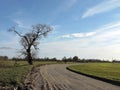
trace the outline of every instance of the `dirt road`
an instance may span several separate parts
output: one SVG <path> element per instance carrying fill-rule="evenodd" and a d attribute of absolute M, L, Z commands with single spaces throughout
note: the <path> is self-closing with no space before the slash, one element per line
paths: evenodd
<path fill-rule="evenodd" d="M 120 90 L 120 87 L 118 86 L 113 85 L 102 81 L 97 80 L 81 75 L 74 73 L 65 69 L 67 68 L 65 67 L 69 66 L 64 64 L 62 65 L 48 65 L 42 66 L 37 69 L 36 74 L 33 75 L 33 80 L 35 81 L 31 81 L 33 85 L 34 89 L 35 90 Z M 39 75 L 38 73 L 39 70 Z"/>

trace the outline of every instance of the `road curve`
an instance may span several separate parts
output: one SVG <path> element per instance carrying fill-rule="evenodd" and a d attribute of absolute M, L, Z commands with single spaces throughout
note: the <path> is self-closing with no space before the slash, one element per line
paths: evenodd
<path fill-rule="evenodd" d="M 34 82 L 34 86 L 36 89 L 37 90 L 120 90 L 120 87 L 118 86 L 113 85 L 102 81 L 96 80 L 92 78 L 88 77 L 78 74 L 74 73 L 70 71 L 66 70 L 66 67 L 70 65 L 66 64 L 57 64 L 55 65 L 47 65 L 39 67 L 39 75 L 35 75 L 37 76 L 33 79 L 35 80 Z"/>

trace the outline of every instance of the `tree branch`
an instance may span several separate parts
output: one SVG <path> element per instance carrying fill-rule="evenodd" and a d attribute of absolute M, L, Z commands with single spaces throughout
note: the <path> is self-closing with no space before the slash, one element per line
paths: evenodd
<path fill-rule="evenodd" d="M 12 31 L 16 33 L 18 36 L 23 37 L 23 35 L 22 35 L 15 30 L 15 27 L 13 27 L 8 30 L 8 31 L 12 32 Z"/>

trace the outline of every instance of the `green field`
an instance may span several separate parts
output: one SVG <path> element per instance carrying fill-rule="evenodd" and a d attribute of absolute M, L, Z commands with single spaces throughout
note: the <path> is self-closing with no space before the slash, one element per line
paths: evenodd
<path fill-rule="evenodd" d="M 84 63 L 84 64 L 69 66 L 68 69 L 69 69 L 79 73 L 79 72 L 85 74 L 92 76 L 96 76 L 102 78 L 108 79 L 113 81 L 120 82 L 120 63 Z"/>
<path fill-rule="evenodd" d="M 27 65 L 29 64 L 25 61 L 18 61 L 16 65 L 15 62 L 16 61 L 6 61 L 0 60 L 0 86 L 14 86 L 18 85 L 22 82 L 23 82 L 26 76 L 30 71 L 33 67 L 35 67 L 39 65 L 48 64 L 52 64 L 57 62 L 42 61 L 40 61 L 38 62 L 39 61 L 34 62 L 34 65 Z"/>

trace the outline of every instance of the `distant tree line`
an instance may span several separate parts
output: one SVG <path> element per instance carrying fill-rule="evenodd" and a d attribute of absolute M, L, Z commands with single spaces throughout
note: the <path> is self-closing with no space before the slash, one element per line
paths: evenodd
<path fill-rule="evenodd" d="M 8 60 L 8 57 L 6 56 L 0 56 L 0 60 Z"/>
<path fill-rule="evenodd" d="M 111 61 L 114 63 L 120 63 L 120 61 L 116 60 Z"/>
<path fill-rule="evenodd" d="M 95 59 L 81 59 L 77 56 L 72 57 L 74 58 L 70 57 L 70 58 L 63 57 L 62 61 L 67 62 L 79 62 L 83 63 L 94 62 L 111 62 L 107 60 Z"/>
<path fill-rule="evenodd" d="M 82 63 L 95 62 L 111 62 L 108 60 L 94 59 L 81 59 L 77 56 L 71 57 L 68 58 L 64 56 L 62 59 L 58 59 L 54 57 L 55 58 L 44 57 L 46 58 L 37 58 L 32 61 L 60 61 L 61 63 L 61 61 L 66 63 L 69 62 L 78 62 Z M 24 58 L 14 58 L 16 57 L 12 58 L 12 60 L 20 61 L 23 60 L 21 61 L 26 61 L 26 59 Z M 116 61 L 117 63 L 120 62 L 120 61 L 115 60 L 111 61 L 115 63 Z"/>

